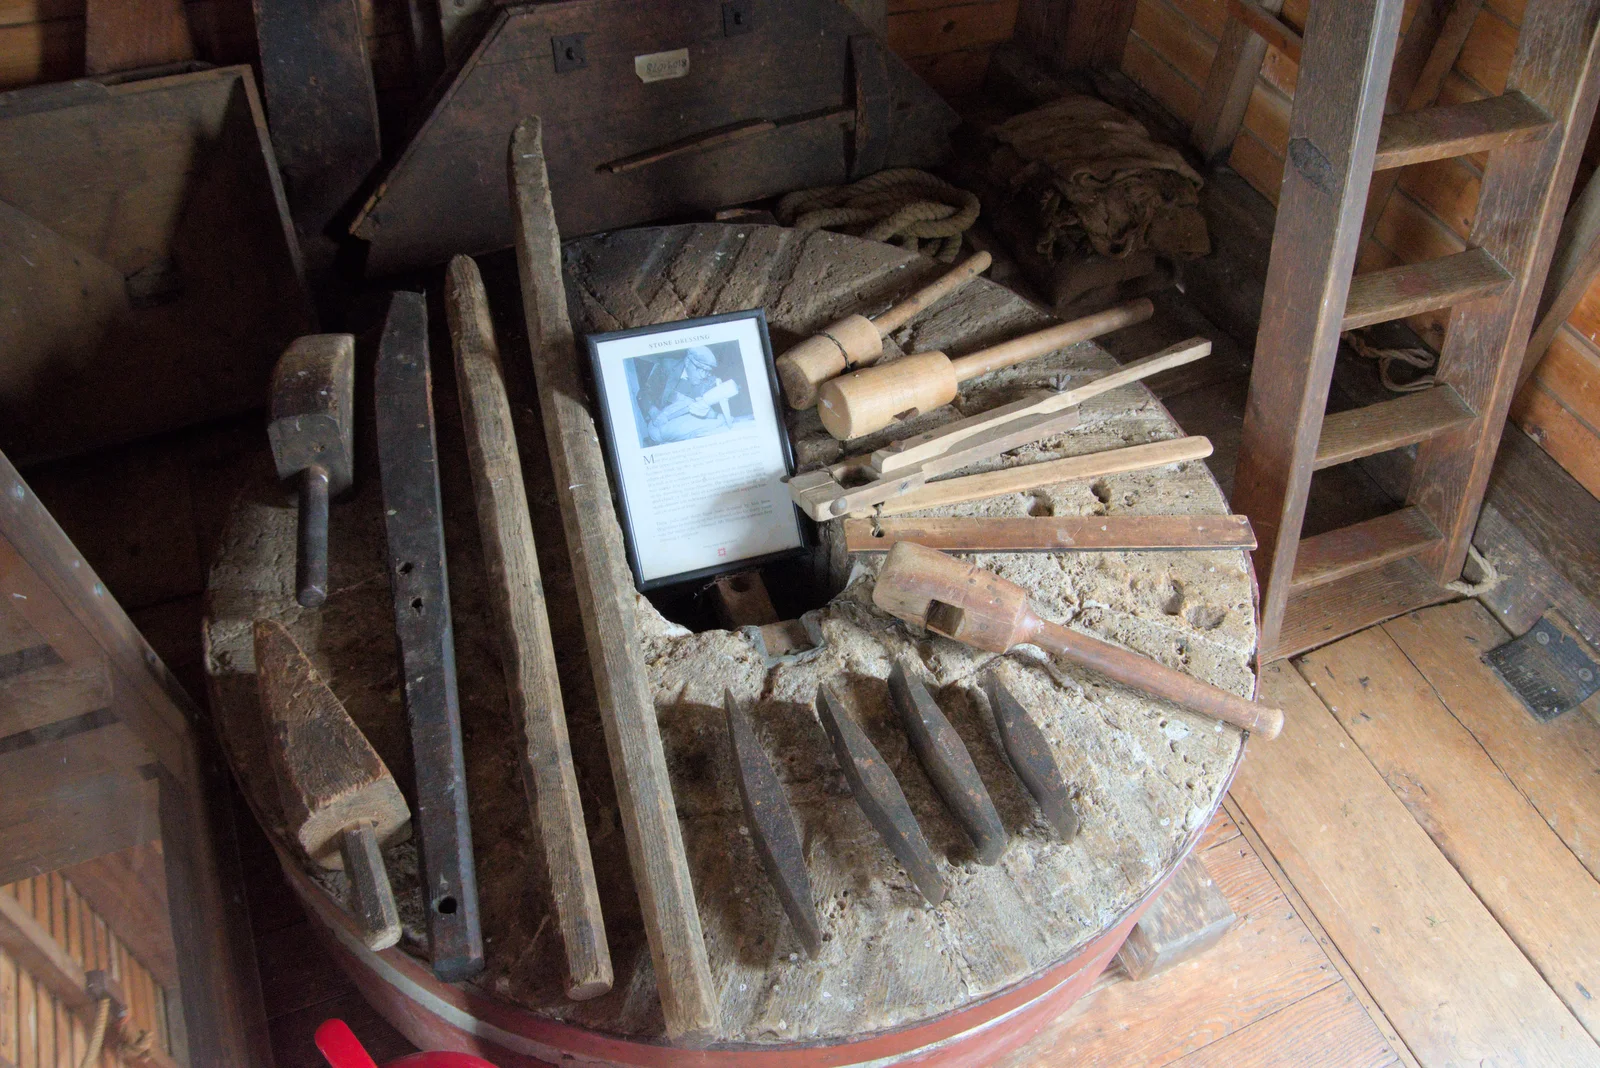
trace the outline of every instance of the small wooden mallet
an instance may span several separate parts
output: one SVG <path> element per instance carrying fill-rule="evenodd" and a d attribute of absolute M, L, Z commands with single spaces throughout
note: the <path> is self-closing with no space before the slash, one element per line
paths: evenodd
<path fill-rule="evenodd" d="M 345 870 L 351 884 L 352 910 L 366 945 L 375 950 L 395 945 L 401 934 L 398 912 L 380 851 L 382 847 L 410 837 L 410 811 L 391 773 L 285 627 L 275 620 L 258 619 L 253 626 L 257 684 L 267 728 L 268 758 L 276 776 L 285 823 L 309 858 L 323 868 Z"/>
<path fill-rule="evenodd" d="M 908 355 L 888 363 L 856 370 L 825 382 L 819 390 L 818 409 L 823 426 L 838 440 L 856 438 L 950 403 L 957 396 L 959 383 L 1149 319 L 1154 309 L 1150 299 L 1140 298 L 1098 313 L 1042 330 L 954 359 L 938 350 Z"/>
<path fill-rule="evenodd" d="M 853 314 L 835 322 L 790 349 L 777 359 L 776 366 L 787 402 L 794 410 L 811 408 L 818 403 L 818 387 L 824 382 L 849 370 L 874 363 L 883 353 L 883 338 L 990 266 L 992 258 L 988 252 L 978 252 L 932 283 L 872 319 L 859 314 Z"/>
<path fill-rule="evenodd" d="M 928 631 L 989 652 L 1003 653 L 1020 644 L 1032 644 L 1052 654 L 1084 665 L 1113 680 L 1270 739 L 1278 736 L 1283 724 L 1283 711 L 1249 701 L 1135 653 L 1038 617 L 1022 588 L 980 568 L 913 542 L 899 542 L 891 549 L 878 576 L 872 599 L 877 607 L 905 621 L 925 627 Z"/>
<path fill-rule="evenodd" d="M 283 479 L 299 477 L 297 600 L 304 607 L 320 607 L 327 595 L 328 521 L 329 498 L 349 488 L 353 475 L 354 337 L 349 334 L 322 334 L 297 338 L 281 356 L 273 372 L 270 389 L 268 434 L 278 475 Z"/>

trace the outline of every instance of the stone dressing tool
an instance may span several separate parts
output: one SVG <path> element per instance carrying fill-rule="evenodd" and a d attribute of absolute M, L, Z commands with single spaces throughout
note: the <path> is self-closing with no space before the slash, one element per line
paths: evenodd
<path fill-rule="evenodd" d="M 911 354 L 890 362 L 853 371 L 822 384 L 818 394 L 818 412 L 825 429 L 837 439 L 846 440 L 868 434 L 950 403 L 957 397 L 959 383 L 1149 319 L 1154 305 L 1144 297 L 1104 311 L 998 344 L 956 359 L 937 351 Z"/>
<path fill-rule="evenodd" d="M 298 603 L 309 608 L 323 605 L 328 591 L 328 500 L 351 486 L 353 470 L 354 337 L 348 333 L 304 336 L 291 343 L 275 366 L 270 386 L 268 435 L 279 478 L 299 477 L 299 493 L 296 595 Z"/>
<path fill-rule="evenodd" d="M 817 708 L 820 719 L 831 741 L 838 762 L 859 806 L 926 899 L 937 906 L 945 899 L 947 891 L 933 854 L 927 843 L 898 783 L 879 752 L 829 687 L 824 684 L 817 690 Z"/>
<path fill-rule="evenodd" d="M 813 336 L 795 345 L 776 360 L 776 368 L 787 401 L 793 409 L 812 408 L 818 403 L 818 386 L 842 373 L 876 362 L 883 352 L 883 339 L 929 307 L 987 269 L 991 263 L 990 253 L 980 251 L 911 296 L 871 319 L 859 314 L 852 314 L 829 325 Z"/>
<path fill-rule="evenodd" d="M 586 646 L 618 799 L 618 807 L 669 1040 L 698 1043 L 714 1038 L 721 1028 L 720 1001 L 710 968 L 654 704 L 636 634 L 634 586 L 614 506 L 603 453 L 589 409 L 563 283 L 560 236 L 554 215 L 539 119 L 531 116 L 518 125 L 511 139 L 509 164 L 513 221 L 524 309 L 547 443 L 572 566 Z"/>
<path fill-rule="evenodd" d="M 1046 552 L 1251 550 L 1257 544 L 1247 518 L 1243 516 L 1087 516 L 956 517 L 847 519 L 843 524 L 845 551 L 851 553 L 884 553 L 903 540 L 948 552 Z"/>
<path fill-rule="evenodd" d="M 534 825 L 538 828 L 566 956 L 568 997 L 580 1001 L 611 990 L 613 971 L 575 770 L 514 426 L 486 293 L 475 261 L 459 255 L 450 262 L 445 284 L 445 302 L 455 354 L 458 388 L 491 601 L 510 706 L 519 769 Z"/>
<path fill-rule="evenodd" d="M 425 297 L 419 292 L 397 292 L 391 296 L 377 355 L 375 378 L 377 437 L 390 578 L 401 663 L 402 693 L 411 733 L 423 895 L 434 975 L 445 981 L 461 981 L 483 970 L 484 960 L 464 769 L 432 401 Z"/>
<path fill-rule="evenodd" d="M 367 946 L 377 951 L 397 944 L 401 935 L 400 920 L 380 850 L 410 837 L 410 811 L 390 772 L 285 627 L 275 620 L 257 619 L 253 627 L 257 687 L 267 728 L 268 754 L 278 786 L 284 822 L 308 857 L 323 868 L 345 870 L 351 886 L 351 908 Z"/>
<path fill-rule="evenodd" d="M 1211 352 L 1211 342 L 1198 336 L 1103 374 L 1074 389 L 1036 391 L 1016 401 L 944 425 L 878 449 L 870 455 L 851 457 L 789 479 L 789 488 L 796 505 L 818 522 L 859 511 L 916 490 L 934 478 L 1063 432 L 1077 425 L 1076 407 L 1091 398 L 1166 370 L 1198 360 Z"/>
<path fill-rule="evenodd" d="M 1068 784 L 1042 731 L 1015 696 L 1005 688 L 995 673 L 989 672 L 984 681 L 984 686 L 1004 749 L 1016 774 L 1041 808 L 1047 822 L 1062 842 L 1070 841 L 1078 833 L 1079 823 Z"/>
<path fill-rule="evenodd" d="M 1281 731 L 1284 716 L 1280 710 L 1256 704 L 1138 654 L 1039 617 L 1028 601 L 1026 591 L 990 572 L 912 542 L 901 542 L 890 551 L 876 580 L 873 596 L 875 606 L 901 619 L 982 650 L 1003 653 L 1020 644 L 1033 644 L 1048 652 L 1091 668 L 1112 680 L 1271 739 Z"/>
<path fill-rule="evenodd" d="M 1007 834 L 967 748 L 912 667 L 903 658 L 896 661 L 889 678 L 890 698 L 924 769 L 943 800 L 975 846 L 977 861 L 988 866 L 997 862 L 1007 846 Z"/>
<path fill-rule="evenodd" d="M 787 916 L 808 952 L 814 958 L 821 948 L 821 925 L 814 904 L 801 837 L 795 815 L 768 756 L 760 744 L 747 716 L 730 690 L 725 692 L 725 713 L 743 810 L 752 840 L 765 871 Z"/>

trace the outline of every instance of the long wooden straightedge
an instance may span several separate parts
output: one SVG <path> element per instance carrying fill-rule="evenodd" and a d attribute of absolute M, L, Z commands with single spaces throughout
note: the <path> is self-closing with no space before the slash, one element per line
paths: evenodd
<path fill-rule="evenodd" d="M 603 726 L 626 840 L 669 1038 L 703 1040 L 720 1029 L 720 1008 L 708 961 L 653 701 L 635 633 L 635 590 L 612 500 L 605 463 L 578 370 L 578 353 L 567 309 L 560 246 L 538 118 L 521 122 L 511 139 L 509 166 L 519 271 L 541 407 Z"/>
<path fill-rule="evenodd" d="M 1257 544 L 1246 516 L 1130 516 L 1030 517 L 967 517 L 912 519 L 847 519 L 843 525 L 847 553 L 884 553 L 902 540 L 949 552 L 1140 551 L 1251 550 Z"/>
<path fill-rule="evenodd" d="M 429 369 L 425 297 L 421 293 L 399 292 L 392 296 L 381 339 L 375 375 L 377 437 L 389 555 L 389 571 L 401 657 L 404 699 L 411 731 L 420 863 L 432 965 L 436 976 L 446 981 L 462 981 L 484 969 L 483 949 L 465 781 Z"/>

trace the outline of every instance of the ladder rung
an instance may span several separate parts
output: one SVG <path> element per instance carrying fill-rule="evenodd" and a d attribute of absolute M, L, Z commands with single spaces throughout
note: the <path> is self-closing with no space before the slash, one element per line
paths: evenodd
<path fill-rule="evenodd" d="M 1366 571 L 1352 574 L 1319 586 L 1290 591 L 1283 623 L 1275 642 L 1261 649 L 1260 662 L 1265 663 L 1293 656 L 1394 617 L 1456 596 L 1447 589 L 1436 584 L 1423 566 L 1411 558 L 1400 558 Z"/>
<path fill-rule="evenodd" d="M 1513 283 L 1512 277 L 1485 249 L 1473 248 L 1456 254 L 1359 275 L 1352 279 L 1341 328 L 1347 330 L 1406 317 L 1467 301 L 1499 294 Z"/>
<path fill-rule="evenodd" d="M 1400 510 L 1300 541 L 1290 586 L 1296 590 L 1317 586 L 1406 557 L 1414 556 L 1441 540 L 1441 535 L 1432 522 L 1417 507 L 1405 507 Z"/>
<path fill-rule="evenodd" d="M 1297 64 L 1301 61 L 1303 38 L 1277 16 L 1251 0 L 1229 0 L 1229 15 Z"/>
<path fill-rule="evenodd" d="M 1460 104 L 1438 106 L 1386 116 L 1380 132 L 1374 170 L 1384 170 L 1432 160 L 1455 157 L 1543 138 L 1556 126 L 1548 115 L 1520 92 L 1513 91 L 1502 95 Z"/>
<path fill-rule="evenodd" d="M 1449 385 L 1437 385 L 1427 390 L 1404 395 L 1364 407 L 1328 415 L 1324 420 L 1313 466 L 1317 470 L 1418 442 L 1471 421 L 1476 415 Z"/>

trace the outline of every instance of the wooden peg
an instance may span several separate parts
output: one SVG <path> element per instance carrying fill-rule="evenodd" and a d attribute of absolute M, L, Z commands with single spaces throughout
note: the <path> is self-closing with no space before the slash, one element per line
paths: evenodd
<path fill-rule="evenodd" d="M 1090 668 L 1112 680 L 1271 739 L 1282 730 L 1283 713 L 1228 692 L 1128 650 L 1039 617 L 1030 604 L 1024 589 L 992 573 L 912 542 L 901 542 L 890 550 L 875 585 L 873 599 L 878 608 L 937 634 L 989 652 L 1003 653 L 1020 644 L 1032 644 L 1048 652 Z"/>
<path fill-rule="evenodd" d="M 837 321 L 792 348 L 777 360 L 777 369 L 786 399 L 792 408 L 805 409 L 817 405 L 820 384 L 846 371 L 873 363 L 881 356 L 883 338 L 990 266 L 992 256 L 987 252 L 979 252 L 905 300 L 872 319 L 856 314 Z"/>
<path fill-rule="evenodd" d="M 818 394 L 819 417 L 827 431 L 841 441 L 861 436 L 950 403 L 957 395 L 959 383 L 1146 320 L 1153 314 L 1153 304 L 1145 297 L 1104 311 L 1043 330 L 955 359 L 936 351 L 908 355 L 890 363 L 856 370 L 823 383 Z"/>
<path fill-rule="evenodd" d="M 308 857 L 324 868 L 345 870 L 351 882 L 353 910 L 367 945 L 374 950 L 393 946 L 400 938 L 399 917 L 379 848 L 409 838 L 410 812 L 390 772 L 284 626 L 275 620 L 261 619 L 253 624 L 257 683 L 268 730 L 269 757 L 276 775 L 285 822 Z"/>

